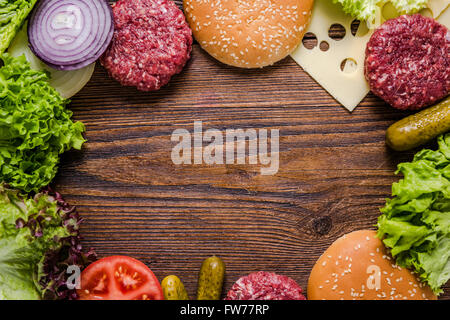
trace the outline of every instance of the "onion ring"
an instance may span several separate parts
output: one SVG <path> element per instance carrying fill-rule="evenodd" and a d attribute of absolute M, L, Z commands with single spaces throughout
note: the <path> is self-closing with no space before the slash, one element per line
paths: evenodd
<path fill-rule="evenodd" d="M 32 13 L 28 26 L 28 36 L 30 44 L 30 48 L 36 56 L 52 68 L 60 70 L 73 70 L 80 69 L 95 62 L 107 48 L 113 36 L 114 24 L 112 10 L 107 1 L 103 0 L 41 0 Z"/>

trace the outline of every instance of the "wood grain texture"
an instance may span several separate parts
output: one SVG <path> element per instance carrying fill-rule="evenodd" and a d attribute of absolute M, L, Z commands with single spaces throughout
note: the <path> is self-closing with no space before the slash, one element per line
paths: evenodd
<path fill-rule="evenodd" d="M 203 259 L 215 253 L 225 261 L 227 268 L 225 293 L 239 277 L 254 271 L 267 270 L 290 276 L 305 288 L 311 268 L 322 253 L 332 242 L 345 233 L 364 228 L 373 228 L 386 197 L 390 195 L 391 184 L 400 178 L 394 175 L 397 163 L 411 160 L 414 152 L 396 153 L 386 148 L 383 137 L 388 126 L 405 115 L 392 109 L 370 94 L 352 114 L 345 110 L 289 58 L 271 67 L 260 70 L 241 70 L 225 66 L 215 61 L 195 45 L 192 58 L 185 70 L 159 92 L 145 93 L 123 87 L 108 77 L 104 69 L 98 65 L 91 82 L 73 99 L 71 106 L 75 119 L 86 124 L 88 142 L 81 152 L 70 152 L 64 155 L 54 187 L 71 203 L 76 205 L 85 221 L 82 228 L 85 246 L 94 247 L 101 257 L 116 254 L 130 255 L 143 261 L 150 266 L 160 280 L 170 274 L 176 274 L 182 279 L 191 297 L 195 297 L 197 274 Z M 170 156 L 174 144 L 170 139 L 173 130 L 181 128 L 193 131 L 193 122 L 202 120 L 204 129 L 263 128 L 280 130 L 280 169 L 275 176 L 261 176 L 256 165 L 173 165 Z M 450 298 L 448 287 L 442 298 Z"/>

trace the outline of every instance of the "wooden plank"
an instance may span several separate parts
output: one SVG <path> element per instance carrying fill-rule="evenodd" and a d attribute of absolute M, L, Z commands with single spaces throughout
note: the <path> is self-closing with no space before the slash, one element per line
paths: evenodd
<path fill-rule="evenodd" d="M 384 133 L 389 124 L 403 116 L 370 95 L 353 114 L 347 112 L 289 58 L 271 67 L 260 70 L 240 70 L 220 65 L 195 45 L 192 59 L 184 72 L 159 92 L 142 93 L 130 88 L 124 88 L 108 77 L 104 69 L 98 66 L 91 82 L 73 100 L 71 106 L 75 119 L 85 122 L 88 142 L 82 152 L 70 152 L 64 155 L 56 181 L 56 188 L 72 203 L 76 204 L 85 221 L 82 230 L 85 245 L 94 247 L 101 256 L 117 254 L 131 255 L 147 263 L 160 279 L 169 274 L 177 274 L 184 282 L 191 297 L 195 296 L 197 272 L 203 259 L 214 254 L 221 256 L 227 264 L 226 290 L 239 277 L 253 271 L 264 270 L 273 271 L 290 276 L 306 288 L 309 273 L 316 259 L 337 237 L 354 230 L 373 227 L 393 182 L 398 179 L 393 173 L 398 162 L 410 160 L 413 153 L 394 153 L 384 146 Z M 194 121 L 203 121 L 204 129 L 251 128 L 280 129 L 280 167 L 277 175 L 263 177 L 255 165 L 173 165 L 170 156 L 174 144 L 170 139 L 173 129 L 184 128 L 192 132 Z"/>

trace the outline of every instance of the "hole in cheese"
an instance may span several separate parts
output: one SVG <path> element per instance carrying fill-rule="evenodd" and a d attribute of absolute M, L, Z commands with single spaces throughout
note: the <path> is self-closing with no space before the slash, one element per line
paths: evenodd
<path fill-rule="evenodd" d="M 328 34 L 330 38 L 337 41 L 341 40 L 345 37 L 346 33 L 346 29 L 341 24 L 337 23 L 331 25 L 328 31 Z"/>
<path fill-rule="evenodd" d="M 324 41 L 323 40 L 320 44 L 320 50 L 324 51 L 324 52 L 329 50 L 330 47 L 328 42 Z"/>
<path fill-rule="evenodd" d="M 317 37 L 314 33 L 310 32 L 307 32 L 304 37 L 302 41 L 303 44 L 306 49 L 310 50 L 314 48 L 318 45 L 318 41 Z"/>
<path fill-rule="evenodd" d="M 356 72 L 357 68 L 357 62 L 352 58 L 345 58 L 341 63 L 340 68 L 342 72 L 346 74 L 350 74 Z"/>
<path fill-rule="evenodd" d="M 366 35 L 369 31 L 369 29 L 367 25 L 367 23 L 363 22 L 361 24 L 361 21 L 356 19 L 352 21 L 350 27 L 352 35 L 358 37 L 362 37 Z"/>
<path fill-rule="evenodd" d="M 361 23 L 359 20 L 356 19 L 352 21 L 350 27 L 351 33 L 353 36 L 357 36 L 356 35 L 360 27 Z"/>
<path fill-rule="evenodd" d="M 420 9 L 419 13 L 424 16 L 428 17 L 433 18 L 433 14 L 430 9 L 426 8 L 425 8 L 421 10 Z"/>
<path fill-rule="evenodd" d="M 399 13 L 391 2 L 387 2 L 382 8 L 381 12 L 384 19 L 387 20 L 395 18 L 399 16 Z"/>

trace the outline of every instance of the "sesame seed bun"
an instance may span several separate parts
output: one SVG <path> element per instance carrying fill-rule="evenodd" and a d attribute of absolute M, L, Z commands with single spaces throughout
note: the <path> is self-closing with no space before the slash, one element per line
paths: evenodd
<path fill-rule="evenodd" d="M 184 11 L 195 38 L 205 51 L 218 60 L 226 64 L 243 68 L 256 68 L 270 65 L 284 58 L 295 50 L 300 43 L 310 19 L 313 0 L 243 0 L 239 1 L 233 0 L 184 0 Z"/>
<path fill-rule="evenodd" d="M 307 295 L 309 300 L 436 300 L 437 298 L 428 286 L 420 282 L 412 272 L 396 265 L 393 259 L 387 252 L 381 240 L 376 237 L 376 232 L 371 230 L 362 230 L 347 234 L 335 241 L 318 260 L 313 268 L 308 282 Z"/>

